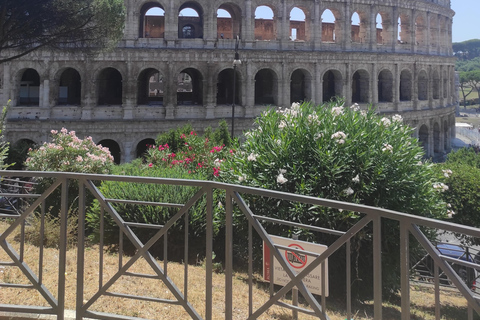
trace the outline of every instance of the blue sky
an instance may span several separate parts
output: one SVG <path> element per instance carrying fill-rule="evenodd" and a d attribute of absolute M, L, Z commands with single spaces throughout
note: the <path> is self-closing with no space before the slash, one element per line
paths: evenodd
<path fill-rule="evenodd" d="M 472 39 L 480 39 L 480 0 L 451 0 L 451 7 L 456 13 L 453 19 L 453 42 L 459 42 Z"/>

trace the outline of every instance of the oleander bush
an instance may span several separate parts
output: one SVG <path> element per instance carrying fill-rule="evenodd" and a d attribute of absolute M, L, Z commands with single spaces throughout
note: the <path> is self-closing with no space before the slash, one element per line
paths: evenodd
<path fill-rule="evenodd" d="M 339 102 L 317 106 L 307 103 L 293 104 L 291 108 L 265 111 L 256 121 L 256 128 L 245 133 L 245 142 L 232 147 L 237 151 L 221 164 L 220 178 L 227 182 L 379 207 L 432 218 L 442 218 L 446 216 L 446 205 L 442 200 L 439 190 L 433 187 L 437 180 L 431 164 L 423 161 L 424 153 L 416 138 L 412 138 L 412 129 L 403 124 L 401 116 L 395 115 L 390 118 L 378 116 L 374 110 L 360 110 L 358 106 L 345 107 Z M 360 219 L 361 214 L 328 208 L 312 207 L 279 200 L 252 196 L 246 198 L 254 213 L 285 220 L 346 231 Z M 398 223 L 384 221 L 382 237 L 382 257 L 384 266 L 383 281 L 385 294 L 396 292 L 399 284 L 399 240 Z M 355 289 L 364 297 L 368 297 L 372 286 L 372 248 L 371 229 L 367 228 L 353 239 Z M 312 234 L 292 228 L 284 228 L 273 225 L 266 225 L 268 232 L 287 237 L 295 233 L 300 234 L 300 239 L 330 244 L 336 239 L 325 235 Z M 344 260 L 330 263 L 331 284 L 342 292 L 345 278 Z M 240 215 L 236 219 L 236 233 L 246 235 L 245 224 Z"/>

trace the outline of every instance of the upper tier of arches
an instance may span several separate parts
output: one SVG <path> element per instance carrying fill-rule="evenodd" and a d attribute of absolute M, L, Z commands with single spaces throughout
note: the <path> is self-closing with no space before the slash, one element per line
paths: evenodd
<path fill-rule="evenodd" d="M 438 55 L 451 55 L 452 25 L 453 12 L 448 0 L 413 1 L 409 0 L 397 1 L 360 0 L 338 1 L 308 1 L 304 0 L 288 1 L 275 0 L 213 1 L 200 0 L 196 1 L 177 1 L 153 0 L 135 1 L 127 0 L 128 16 L 125 32 L 124 46 L 184 48 L 231 48 L 238 36 L 241 40 L 241 48 L 284 50 L 338 50 L 418 53 Z"/>

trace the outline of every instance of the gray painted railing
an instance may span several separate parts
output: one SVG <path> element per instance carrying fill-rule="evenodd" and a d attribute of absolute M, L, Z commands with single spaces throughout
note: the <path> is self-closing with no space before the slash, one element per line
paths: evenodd
<path fill-rule="evenodd" d="M 468 303 L 468 318 L 473 319 L 473 312 L 480 314 L 480 306 L 476 293 L 472 292 L 452 268 L 452 263 L 480 271 L 480 266 L 472 262 L 454 259 L 442 254 L 422 232 L 423 228 L 443 230 L 480 239 L 480 229 L 450 223 L 367 206 L 281 192 L 207 181 L 121 176 L 114 176 L 66 173 L 11 171 L 0 171 L 1 177 L 40 178 L 51 178 L 54 182 L 41 194 L 0 193 L 0 197 L 18 197 L 27 200 L 30 204 L 17 213 L 0 213 L 0 218 L 15 219 L 0 236 L 0 245 L 12 261 L 0 261 L 0 266 L 18 267 L 30 282 L 30 286 L 7 283 L 0 283 L 0 287 L 12 287 L 37 290 L 48 303 L 50 307 L 7 305 L 0 303 L 0 311 L 56 315 L 58 319 L 63 319 L 65 310 L 65 282 L 67 238 L 68 195 L 69 183 L 79 183 L 79 200 L 76 315 L 77 319 L 87 318 L 104 319 L 131 319 L 127 316 L 98 313 L 91 310 L 91 306 L 101 297 L 110 296 L 182 306 L 192 319 L 213 319 L 214 315 L 212 305 L 213 235 L 213 190 L 223 190 L 226 196 L 225 207 L 225 319 L 233 319 L 233 218 L 234 206 L 245 215 L 248 222 L 248 262 L 249 310 L 245 318 L 256 319 L 275 304 L 298 312 L 313 315 L 321 319 L 329 319 L 325 295 L 313 295 L 301 280 L 319 265 L 322 269 L 322 278 L 326 277 L 324 261 L 341 248 L 346 248 L 346 265 L 350 266 L 350 239 L 372 222 L 373 226 L 373 265 L 374 319 L 382 320 L 382 272 L 381 249 L 382 220 L 398 221 L 400 226 L 401 312 L 402 320 L 410 319 L 410 237 L 414 237 L 432 259 L 434 264 L 433 285 L 435 289 L 435 317 L 440 320 L 441 314 L 439 267 Z M 176 223 L 184 222 L 184 261 L 188 261 L 188 211 L 198 200 L 206 195 L 205 222 L 206 227 L 205 260 L 205 311 L 203 315 L 196 311 L 188 299 L 188 266 L 185 262 L 183 288 L 178 288 L 168 275 L 168 259 L 166 255 L 168 242 L 168 230 Z M 98 279 L 99 283 L 98 291 L 92 297 L 84 297 L 85 249 L 85 199 L 87 192 L 94 196 L 102 208 L 102 222 L 104 211 L 114 220 L 121 233 L 118 271 L 107 282 L 103 283 L 103 270 L 100 266 Z M 23 231 L 28 217 L 36 211 L 45 219 L 45 201 L 59 187 L 61 191 L 61 230 L 59 250 L 57 297 L 42 282 L 43 243 L 39 246 L 39 270 L 35 273 L 24 260 Z M 356 224 L 347 231 L 342 231 L 275 219 L 254 214 L 244 200 L 243 195 L 252 195 L 311 205 L 358 212 L 362 216 Z M 274 243 L 261 222 L 275 223 L 339 237 L 321 254 L 298 250 L 288 250 L 313 257 L 313 262 L 297 274 L 279 251 L 283 246 Z M 144 202 L 133 199 L 106 199 L 96 187 L 99 181 L 109 181 L 195 187 L 199 190 L 184 204 Z M 253 303 L 253 231 L 257 234 L 270 249 L 271 261 L 276 258 L 290 278 L 290 282 L 278 290 L 270 282 L 270 299 L 255 311 Z M 173 207 L 179 210 L 162 225 L 146 225 L 124 221 L 115 209 L 114 203 L 129 203 L 135 205 L 152 205 Z M 111 292 L 112 287 L 122 275 L 139 277 L 163 282 L 176 299 L 164 299 Z M 306 309 L 280 301 L 282 297 L 296 287 L 311 309 Z M 145 259 L 154 271 L 155 275 L 131 273 L 127 270 L 140 258 Z M 346 311 L 348 320 L 352 318 L 351 295 L 351 268 L 346 268 Z M 149 251 L 153 244 L 163 237 L 164 248 L 163 266 L 159 264 Z M 144 244 L 131 229 L 142 227 L 156 229 L 156 234 Z M 16 252 L 6 238 L 18 227 L 22 228 L 20 252 Z M 122 261 L 123 236 L 135 246 L 136 252 L 126 263 Z M 100 227 L 100 261 L 103 261 L 103 223 Z M 325 282 L 323 278 L 321 292 L 325 292 Z M 43 223 L 40 232 L 43 239 Z"/>

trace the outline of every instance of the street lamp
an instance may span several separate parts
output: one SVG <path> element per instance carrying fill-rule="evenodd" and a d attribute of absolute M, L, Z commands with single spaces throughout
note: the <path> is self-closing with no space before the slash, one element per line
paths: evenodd
<path fill-rule="evenodd" d="M 233 62 L 233 90 L 232 109 L 232 113 L 231 118 L 232 116 L 232 122 L 231 137 L 233 140 L 234 136 L 234 122 L 235 108 L 236 88 L 236 67 L 242 63 L 239 57 L 238 49 L 239 43 L 239 37 L 237 34 L 236 38 L 235 47 L 235 54 Z"/>

